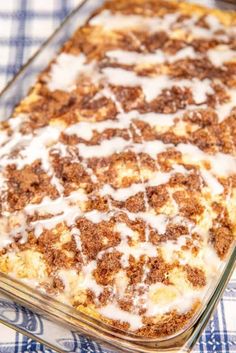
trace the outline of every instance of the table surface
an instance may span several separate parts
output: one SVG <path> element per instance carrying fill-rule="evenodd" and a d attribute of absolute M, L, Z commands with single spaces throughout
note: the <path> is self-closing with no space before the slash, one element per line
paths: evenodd
<path fill-rule="evenodd" d="M 81 0 L 2 0 L 0 3 L 0 89 L 2 89 L 8 80 L 15 75 L 22 65 L 35 51 L 60 23 L 63 19 Z M 219 304 L 216 312 L 195 348 L 194 352 L 223 353 L 236 353 L 236 272 L 235 272 Z M 52 353 L 52 350 L 48 349 L 42 345 L 0 324 L 0 353 L 33 353 L 35 352 Z M 0 319 L 6 317 L 17 318 L 26 324 L 30 323 L 43 328 L 45 322 L 40 316 L 36 316 L 26 309 L 22 308 L 0 295 Z M 91 353 L 102 352 L 95 343 L 64 329 L 56 334 L 65 347 L 70 347 L 71 352 Z M 211 5 L 215 2 L 211 0 L 198 0 L 198 3 L 206 4 L 207 2 Z"/>

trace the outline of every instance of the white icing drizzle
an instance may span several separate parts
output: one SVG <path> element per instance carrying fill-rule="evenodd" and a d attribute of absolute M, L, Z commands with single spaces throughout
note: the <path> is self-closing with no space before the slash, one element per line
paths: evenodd
<path fill-rule="evenodd" d="M 21 237 L 20 242 L 22 243 L 26 241 L 27 237 L 26 228 L 26 224 L 24 215 L 21 213 L 17 213 L 19 214 L 12 215 L 7 217 L 5 216 L 0 217 L 0 249 L 1 249 L 12 243 L 15 237 L 19 236 Z"/>
<path fill-rule="evenodd" d="M 86 56 L 82 53 L 76 56 L 70 54 L 62 53 L 58 55 L 55 63 L 52 64 L 48 83 L 48 88 L 52 91 L 57 90 L 72 91 L 75 87 L 75 82 L 77 78 L 81 75 L 85 75 L 89 76 L 93 71 L 93 64 L 86 64 Z"/>
<path fill-rule="evenodd" d="M 132 86 L 130 87 L 138 86 L 142 87 L 142 89 L 148 102 L 152 100 L 160 94 L 163 89 L 170 89 L 175 84 L 182 88 L 186 87 L 191 88 L 195 102 L 198 104 L 205 102 L 207 94 L 213 94 L 214 92 L 210 85 L 210 80 L 206 79 L 201 81 L 196 78 L 189 80 L 183 79 L 175 82 L 166 75 L 159 75 L 155 77 L 147 77 L 137 76 L 136 73 L 120 68 L 112 68 L 107 67 L 102 70 L 102 74 L 91 75 L 95 81 L 105 79 L 111 84 L 124 86 Z M 63 85 L 57 82 L 59 76 L 53 73 L 59 71 L 61 71 L 61 76 L 65 76 L 68 74 L 61 68 L 60 61 L 52 66 L 51 76 L 48 83 L 48 87 L 52 90 L 58 89 L 65 90 L 72 90 L 75 86 L 76 80 L 78 76 L 78 72 L 75 70 L 70 70 L 70 75 L 68 81 L 63 81 Z M 70 54 L 64 54 L 63 52 L 63 60 L 68 55 L 71 61 L 73 56 L 73 62 L 78 62 L 77 66 L 81 66 L 81 61 L 80 56 L 74 56 Z M 84 64 L 84 66 L 81 70 L 81 72 L 86 73 L 90 69 L 92 64 Z M 68 71 L 69 65 L 65 65 Z"/>
<path fill-rule="evenodd" d="M 96 224 L 102 221 L 109 221 L 112 216 L 113 216 L 113 212 L 109 212 L 103 213 L 99 211 L 95 210 L 92 210 L 92 211 L 85 213 L 84 214 L 85 217 L 90 221 Z"/>
<path fill-rule="evenodd" d="M 98 310 L 101 314 L 108 318 L 115 320 L 121 320 L 122 322 L 126 322 L 130 324 L 130 329 L 132 330 L 136 330 L 140 328 L 143 325 L 142 322 L 141 316 L 137 314 L 130 313 L 121 309 L 117 304 L 113 303 L 111 303 L 99 309 Z"/>
<path fill-rule="evenodd" d="M 145 192 L 146 188 L 147 187 L 152 186 L 152 187 L 167 183 L 173 174 L 177 173 L 181 173 L 187 176 L 188 172 L 184 167 L 177 165 L 173 165 L 173 169 L 172 171 L 167 173 L 163 172 L 155 172 L 151 178 L 146 182 L 138 183 L 133 183 L 130 187 L 124 188 L 114 189 L 111 185 L 107 184 L 104 184 L 102 188 L 100 190 L 100 195 L 103 196 L 107 195 L 112 196 L 113 199 L 119 201 L 125 201 L 130 197 L 140 192 Z"/>
<path fill-rule="evenodd" d="M 122 253 L 121 262 L 121 263 L 124 268 L 128 266 L 129 264 L 129 258 L 131 254 L 135 259 L 139 259 L 141 255 L 145 255 L 149 256 L 154 257 L 157 255 L 157 251 L 156 247 L 149 242 L 145 241 L 146 242 L 139 242 L 135 245 L 133 246 L 129 246 L 127 237 L 131 237 L 132 238 L 135 236 L 133 231 L 124 223 L 117 223 L 115 226 L 115 230 L 119 232 L 121 236 L 121 240 L 120 244 L 116 247 L 116 250 Z"/>
<path fill-rule="evenodd" d="M 148 316 L 152 316 L 161 315 L 167 312 L 177 309 L 179 313 L 184 313 L 191 309 L 194 301 L 198 300 L 203 297 L 205 291 L 201 290 L 191 290 L 187 291 L 184 287 L 182 292 L 177 292 L 177 298 L 172 300 L 168 303 L 163 303 L 160 305 L 154 305 L 153 301 L 149 300 L 147 300 L 147 311 L 146 315 Z M 150 286 L 150 291 L 166 288 L 166 286 L 160 283 L 155 284 Z"/>
<path fill-rule="evenodd" d="M 228 93 L 230 97 L 230 101 L 227 103 L 221 104 L 223 105 L 218 105 L 217 110 L 217 111 L 219 118 L 219 122 L 221 122 L 230 115 L 230 114 L 236 107 L 236 90 L 234 89 L 230 90 L 229 89 Z"/>
<path fill-rule="evenodd" d="M 76 295 L 80 296 L 83 291 L 87 289 L 92 289 L 96 296 L 100 295 L 102 291 L 102 287 L 96 283 L 96 282 L 92 275 L 93 272 L 96 268 L 96 261 L 92 261 L 87 264 L 87 265 L 83 267 L 82 274 L 81 272 L 79 276 L 77 271 L 72 269 L 73 270 L 60 270 L 58 273 L 58 277 L 62 280 L 65 287 L 65 289 L 69 295 L 70 296 L 76 296 Z"/>
<path fill-rule="evenodd" d="M 210 38 L 214 37 L 218 38 L 227 39 L 227 35 L 233 36 L 235 33 L 235 25 L 228 28 L 223 26 L 215 15 L 207 15 L 205 19 L 209 26 L 209 28 L 204 28 L 198 25 L 197 22 L 200 16 L 196 14 L 192 14 L 190 18 L 182 21 L 178 23 L 176 21 L 180 14 L 181 13 L 165 14 L 162 18 L 158 17 L 145 17 L 137 15 L 126 15 L 119 13 L 112 13 L 108 10 L 103 10 L 103 11 L 91 19 L 88 23 L 92 26 L 102 26 L 104 30 L 122 30 L 125 28 L 142 28 L 142 30 L 147 30 L 151 32 L 155 32 L 164 31 L 171 35 L 172 35 L 171 29 L 176 30 L 180 29 L 188 34 L 190 34 L 195 38 Z M 221 34 L 220 30 L 224 30 L 226 32 L 226 36 Z"/>
<path fill-rule="evenodd" d="M 87 198 L 82 192 L 76 191 L 71 193 L 67 198 L 62 196 L 52 201 L 49 197 L 45 197 L 40 204 L 30 204 L 25 207 L 25 210 L 27 214 L 31 215 L 35 214 L 36 211 L 38 215 L 49 215 L 49 217 L 44 219 L 38 220 L 32 223 L 33 226 L 35 226 L 35 234 L 37 237 L 41 235 L 44 229 L 52 229 L 58 224 L 64 222 L 69 226 L 74 224 L 76 218 L 81 217 L 82 213 L 79 206 L 80 202 L 83 202 L 87 200 Z M 51 214 L 54 217 L 50 217 Z"/>
<path fill-rule="evenodd" d="M 23 168 L 25 165 L 30 164 L 36 160 L 41 159 L 42 166 L 45 171 L 49 171 L 50 165 L 48 151 L 48 147 L 58 141 L 60 134 L 63 129 L 63 126 L 47 126 L 37 130 L 36 134 L 31 134 L 23 135 L 19 132 L 16 131 L 8 140 L 5 144 L 0 150 L 1 165 L 4 166 L 11 164 L 16 164 L 19 169 Z M 13 151 L 19 149 L 20 147 L 20 158 L 9 158 L 9 154 Z"/>
<path fill-rule="evenodd" d="M 236 59 L 236 51 L 231 49 L 226 45 L 219 45 L 213 49 L 209 49 L 207 53 L 208 56 L 213 65 L 218 66 L 216 67 L 222 66 L 222 64 L 232 61 L 234 59 Z"/>
<path fill-rule="evenodd" d="M 120 68 L 104 68 L 102 71 L 110 84 L 122 86 L 129 86 L 133 87 L 138 86 L 142 87 L 142 89 L 145 95 L 147 102 L 151 101 L 155 98 L 165 89 L 170 89 L 174 85 L 184 88 L 186 87 L 192 89 L 193 97 L 196 103 L 199 104 L 205 102 L 208 94 L 213 94 L 214 92 L 211 86 L 211 81 L 208 79 L 201 80 L 194 78 L 191 80 L 182 79 L 175 82 L 166 75 L 159 75 L 155 77 L 149 77 L 137 76 L 134 72 L 130 71 Z"/>
<path fill-rule="evenodd" d="M 97 262 L 95 261 L 90 261 L 85 267 L 84 265 L 82 270 L 83 276 L 83 283 L 82 281 L 81 287 L 85 289 L 89 289 L 93 291 L 97 297 L 102 293 L 103 289 L 100 285 L 99 286 L 93 276 L 93 273 L 94 271 L 97 267 Z"/>
<path fill-rule="evenodd" d="M 163 126 L 168 127 L 174 125 L 174 121 L 177 117 L 180 118 L 182 117 L 183 111 L 178 111 L 177 113 L 169 114 L 164 114 L 151 112 L 142 114 L 135 110 L 131 110 L 130 112 L 123 112 L 116 115 L 116 120 L 112 120 L 108 119 L 100 122 L 86 122 L 82 121 L 78 123 L 68 126 L 64 131 L 65 134 L 70 135 L 75 135 L 85 140 L 89 141 L 92 137 L 94 131 L 101 133 L 108 129 L 121 129 L 130 128 L 130 125 L 133 124 L 133 120 L 137 120 L 145 122 L 154 127 L 159 126 Z"/>
<path fill-rule="evenodd" d="M 115 137 L 110 140 L 103 140 L 99 145 L 89 146 L 86 145 L 81 143 L 78 144 L 80 154 L 83 158 L 102 157 L 106 157 L 111 155 L 115 153 L 118 153 L 122 151 L 126 148 L 132 145 L 130 140 L 125 140 L 119 137 Z"/>
<path fill-rule="evenodd" d="M 166 14 L 162 19 L 157 17 L 152 18 L 148 17 L 145 17 L 137 15 L 129 15 L 129 16 L 118 13 L 113 14 L 108 10 L 104 10 L 96 16 L 92 18 L 89 22 L 90 25 L 95 26 L 102 26 L 106 30 L 115 30 L 127 28 L 135 28 L 140 27 L 143 29 L 147 29 L 151 31 L 157 31 L 168 30 L 171 26 L 176 20 L 178 16 L 176 13 L 172 14 Z"/>
<path fill-rule="evenodd" d="M 175 241 L 167 240 L 164 244 L 160 244 L 160 246 L 159 248 L 164 252 L 164 256 L 165 260 L 169 263 L 173 261 L 173 260 L 177 260 L 182 261 L 180 260 L 178 255 L 181 254 L 181 247 L 185 245 L 186 245 L 186 236 L 182 236 L 178 237 L 177 241 Z"/>
<path fill-rule="evenodd" d="M 158 214 L 158 215 L 150 213 L 140 213 L 142 212 L 138 213 L 138 216 L 148 223 L 150 226 L 157 230 L 159 234 L 164 234 L 166 230 L 166 226 L 167 226 L 169 219 L 167 218 L 169 217 L 164 214 Z"/>
<path fill-rule="evenodd" d="M 176 62 L 174 61 L 190 58 L 188 59 L 193 59 L 197 58 L 197 54 L 192 47 L 188 46 L 181 49 L 174 55 L 170 55 L 166 57 L 167 61 L 172 62 Z"/>
<path fill-rule="evenodd" d="M 132 150 L 136 155 L 136 159 L 139 172 L 140 179 L 143 185 L 144 183 L 144 178 L 141 172 L 141 162 L 139 154 L 140 150 L 140 145 L 138 145 L 138 150 L 134 149 L 134 146 L 132 146 Z M 105 89 L 109 97 L 115 101 L 116 109 L 117 107 L 118 112 L 123 113 L 124 113 L 124 110 L 122 106 L 117 100 L 115 96 L 107 86 L 106 87 Z M 143 139 L 141 131 L 140 131 L 136 125 L 132 123 L 132 127 L 137 135 L 141 137 L 141 145 L 142 145 L 146 146 Z M 145 209 L 148 211 L 150 207 L 149 206 L 148 197 L 146 192 L 144 192 L 144 201 Z M 145 241 L 148 242 L 149 240 L 149 230 L 147 227 L 145 230 Z M 158 150 L 163 149 L 163 144 L 159 144 L 156 146 Z M 132 132 L 129 128 L 128 130 L 130 139 L 132 140 Z M 146 266 L 143 267 L 145 268 L 144 272 L 146 272 Z M 137 148 L 137 144 L 135 147 Z M 146 152 L 145 150 L 142 152 Z"/>
<path fill-rule="evenodd" d="M 189 46 L 184 48 L 180 50 L 174 55 L 169 55 L 165 54 L 162 50 L 158 49 L 153 53 L 140 53 L 122 50 L 119 49 L 106 52 L 106 56 L 119 63 L 129 65 L 152 64 L 163 64 L 165 61 L 172 62 L 183 59 L 190 58 L 195 58 L 197 57 L 196 53 L 193 48 Z"/>
<path fill-rule="evenodd" d="M 219 27 L 222 27 L 220 22 L 218 18 L 217 17 L 210 14 L 205 17 L 206 24 L 207 23 L 209 25 L 212 31 L 215 31 L 219 30 Z"/>
<path fill-rule="evenodd" d="M 108 184 L 106 184 L 101 188 L 100 193 L 101 196 L 109 195 L 112 196 L 113 199 L 119 201 L 124 201 L 130 197 L 135 195 L 136 193 L 145 191 L 145 187 L 143 183 L 139 184 L 135 184 L 135 183 L 129 187 L 125 188 L 121 188 L 117 189 L 117 190 L 113 188 Z"/>
<path fill-rule="evenodd" d="M 125 122 L 123 117 L 123 118 L 119 116 L 118 115 L 117 120 L 107 120 L 99 122 L 82 122 L 84 121 L 74 124 L 70 125 L 69 127 L 64 130 L 65 134 L 72 135 L 74 134 L 81 138 L 86 140 L 90 140 L 91 139 L 93 135 L 93 131 L 97 131 L 97 132 L 101 133 L 107 129 L 112 129 L 110 128 L 117 129 L 123 129 L 129 126 L 131 119 L 127 119 Z M 134 116 L 137 116 L 137 112 L 136 115 Z"/>
<path fill-rule="evenodd" d="M 116 231 L 120 233 L 121 237 L 122 240 L 126 240 L 128 235 L 131 239 L 134 235 L 134 231 L 125 224 L 127 223 L 118 222 L 120 223 L 116 223 L 115 228 Z"/>
<path fill-rule="evenodd" d="M 201 150 L 196 146 L 191 144 L 182 144 L 182 143 L 177 146 L 177 148 L 184 156 L 189 161 L 194 164 L 199 164 L 199 162 L 203 162 L 206 161 L 210 162 L 212 171 L 216 176 L 220 176 L 225 177 L 235 174 L 236 166 L 236 158 L 230 155 L 222 153 L 216 153 L 215 155 L 211 155 L 206 153 Z"/>
<path fill-rule="evenodd" d="M 85 257 L 82 251 L 81 233 L 79 229 L 75 227 L 73 228 L 72 228 L 71 232 L 73 236 L 76 243 L 77 248 L 80 252 L 81 250 L 81 255 L 84 259 Z"/>
<path fill-rule="evenodd" d="M 117 50 L 108 51 L 106 54 L 107 57 L 114 60 L 119 63 L 129 65 L 136 65 L 149 63 L 152 64 L 160 64 L 164 63 L 165 59 L 166 59 L 164 54 L 163 51 L 159 50 L 155 51 L 155 53 L 144 54 L 142 53 L 133 52 L 122 50 L 117 49 Z"/>
<path fill-rule="evenodd" d="M 224 189 L 222 185 L 223 184 L 220 184 L 218 180 L 209 172 L 205 169 L 202 169 L 201 172 L 202 175 L 204 180 L 209 187 L 213 195 L 215 195 L 223 193 Z"/>

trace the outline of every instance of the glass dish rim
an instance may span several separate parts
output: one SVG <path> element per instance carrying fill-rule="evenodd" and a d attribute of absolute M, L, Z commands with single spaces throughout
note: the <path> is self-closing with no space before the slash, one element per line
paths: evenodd
<path fill-rule="evenodd" d="M 28 286 L 21 283 L 18 284 L 21 287 L 27 288 L 28 292 L 20 291 L 15 280 L 14 281 L 6 275 L 1 273 L 0 274 L 1 285 L 0 292 L 22 305 L 27 307 L 37 313 L 41 314 L 50 320 L 75 331 L 76 330 L 82 334 L 86 335 L 94 340 L 98 339 L 100 344 L 108 345 L 109 348 L 117 349 L 122 352 L 143 353 L 177 353 L 190 352 L 194 345 L 206 326 L 212 315 L 225 289 L 236 266 L 236 248 L 234 248 L 230 257 L 228 266 L 226 268 L 221 279 L 218 284 L 207 305 L 198 319 L 192 327 L 188 328 L 180 339 L 180 343 L 177 342 L 178 346 L 170 347 L 159 347 L 155 345 L 156 341 L 148 342 L 146 343 L 154 343 L 154 346 L 141 345 L 141 341 L 126 341 L 127 337 L 122 337 L 112 336 L 109 331 L 108 335 L 98 331 L 91 326 L 85 323 L 85 326 L 80 326 L 61 316 L 59 317 L 50 311 L 43 309 L 38 302 L 32 302 L 31 294 Z M 65 352 L 44 339 L 6 321 L 5 323 L 1 318 L 0 322 L 14 329 L 19 332 L 29 336 L 31 338 L 35 339 L 60 353 L 64 353 Z M 34 290 L 30 291 L 40 296 L 42 294 Z M 48 300 L 50 297 L 45 296 L 47 301 L 44 305 L 49 305 Z M 18 291 L 21 295 L 21 298 L 18 297 Z M 87 331 L 88 327 L 93 330 Z M 55 301 L 51 297 L 51 302 Z M 83 321 L 79 322 L 83 325 Z"/>
<path fill-rule="evenodd" d="M 9 296 L 13 296 L 16 301 L 17 299 L 11 292 L 6 289 L 11 287 L 11 289 L 16 290 L 27 296 L 28 294 L 31 299 L 33 298 L 32 294 L 41 297 L 45 297 L 45 304 L 46 306 L 46 301 L 51 303 L 54 302 L 55 306 L 63 306 L 66 310 L 66 312 L 61 312 L 62 315 L 71 315 L 72 318 L 78 320 L 78 324 L 84 324 L 83 317 L 85 317 L 86 324 L 92 327 L 100 328 L 104 325 L 104 332 L 112 333 L 116 338 L 128 340 L 131 344 L 136 342 L 143 343 L 162 343 L 177 339 L 187 331 L 192 329 L 203 313 L 207 308 L 209 302 L 209 298 L 201 307 L 183 329 L 172 335 L 159 338 L 151 338 L 138 336 L 116 329 L 110 325 L 103 323 L 99 320 L 80 312 L 75 309 L 64 304 L 36 290 L 32 289 L 28 286 L 7 275 L 0 273 L 0 277 L 2 281 L 2 289 L 0 286 L 0 290 L 4 291 Z M 51 45 L 57 33 L 63 30 L 78 11 L 80 11 L 82 7 L 93 0 L 82 0 L 80 4 L 66 17 L 60 25 L 53 33 L 39 48 L 35 53 L 23 66 L 19 71 L 0 92 L 0 104 L 3 96 L 9 92 L 25 70 L 27 70 L 42 51 L 47 49 L 47 47 Z M 234 268 L 236 261 L 235 242 L 233 243 L 231 251 L 222 269 L 221 274 L 214 285 L 214 289 L 210 288 L 212 296 L 216 291 L 218 286 L 222 280 L 227 269 L 231 258 L 233 258 L 230 271 Z M 28 300 L 28 306 L 32 307 L 34 304 Z M 225 1 L 219 0 L 218 3 L 229 4 Z M 73 311 L 76 315 L 72 315 L 69 311 Z M 229 276 L 228 276 L 225 283 L 229 280 Z M 75 323 L 72 328 L 76 328 Z M 18 285 L 15 288 L 13 284 Z M 22 290 L 18 289 L 22 286 Z M 28 89 L 31 88 L 29 84 Z M 236 4 L 232 5 L 236 7 Z M 90 321 L 96 321 L 94 323 Z M 79 325 L 77 329 L 80 329 Z M 219 294 L 220 297 L 221 292 Z"/>

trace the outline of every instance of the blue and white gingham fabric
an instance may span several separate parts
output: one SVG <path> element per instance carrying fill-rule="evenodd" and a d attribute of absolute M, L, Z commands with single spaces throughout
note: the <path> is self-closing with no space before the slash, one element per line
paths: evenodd
<path fill-rule="evenodd" d="M 0 0 L 0 89 L 2 89 L 8 80 L 15 75 L 22 65 L 34 52 L 43 41 L 47 38 L 63 19 L 81 0 Z M 219 303 L 217 311 L 202 336 L 194 351 L 196 353 L 236 353 L 236 273 L 235 273 L 224 294 L 223 298 Z M 0 319 L 8 318 L 12 322 L 19 322 L 22 327 L 29 327 L 36 332 L 46 332 L 51 336 L 55 336 L 58 342 L 70 352 L 87 353 L 103 353 L 103 351 L 94 343 L 75 333 L 65 330 L 61 330 L 55 331 L 45 319 L 13 303 L 8 299 L 0 295 Z M 0 353 L 52 353 L 52 350 L 46 348 L 42 345 L 0 324 Z M 198 2 L 213 4 L 213 0 L 198 0 Z"/>

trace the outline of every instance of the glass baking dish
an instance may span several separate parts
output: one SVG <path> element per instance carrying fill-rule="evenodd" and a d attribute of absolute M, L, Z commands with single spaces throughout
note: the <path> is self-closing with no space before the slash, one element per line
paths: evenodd
<path fill-rule="evenodd" d="M 218 280 L 209 290 L 200 309 L 184 329 L 173 336 L 160 339 L 141 338 L 126 332 L 115 329 L 81 313 L 68 306 L 60 303 L 50 297 L 38 292 L 8 276 L 0 273 L 0 288 L 1 292 L 34 311 L 42 314 L 50 324 L 52 336 L 41 332 L 32 332 L 28 327 L 23 327 L 9 320 L 0 320 L 5 322 L 8 326 L 15 327 L 15 329 L 48 345 L 59 352 L 63 352 L 68 351 L 57 346 L 53 337 L 53 332 L 56 332 L 57 327 L 68 327 L 75 331 L 90 337 L 103 346 L 115 351 L 146 352 L 182 352 L 190 351 L 207 323 L 224 290 L 229 280 L 236 263 L 236 250 L 234 242 L 229 253 L 227 260 L 222 267 Z M 103 4 L 104 0 L 85 0 L 71 13 L 58 29 L 28 62 L 2 92 L 0 98 L 0 112 L 1 120 L 7 119 L 11 114 L 16 104 L 25 96 L 36 79 L 37 75 L 43 70 L 52 59 L 61 46 L 73 33 L 78 26 L 83 25 L 94 10 Z M 236 4 L 230 4 L 225 1 L 209 1 L 208 5 L 212 7 L 224 9 L 236 9 Z M 201 2 L 206 5 L 206 1 Z"/>

